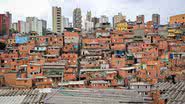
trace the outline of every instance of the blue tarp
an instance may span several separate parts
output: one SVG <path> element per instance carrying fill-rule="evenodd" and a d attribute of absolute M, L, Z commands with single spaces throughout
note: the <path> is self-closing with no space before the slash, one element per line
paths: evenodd
<path fill-rule="evenodd" d="M 124 55 L 124 51 L 115 51 L 115 54 L 118 55 Z"/>
<path fill-rule="evenodd" d="M 26 43 L 29 41 L 29 37 L 27 36 L 16 36 L 15 39 L 17 44 L 21 44 Z"/>
<path fill-rule="evenodd" d="M 173 59 L 173 56 L 175 55 L 171 54 L 170 55 L 170 59 Z"/>

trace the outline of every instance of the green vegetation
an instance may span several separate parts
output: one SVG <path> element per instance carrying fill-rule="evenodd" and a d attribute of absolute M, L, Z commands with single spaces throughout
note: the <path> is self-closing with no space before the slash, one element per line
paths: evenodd
<path fill-rule="evenodd" d="M 117 80 L 123 80 L 124 78 L 118 74 L 116 77 Z"/>
<path fill-rule="evenodd" d="M 10 29 L 9 30 L 10 34 L 14 33 L 18 33 L 19 32 L 12 28 Z"/>

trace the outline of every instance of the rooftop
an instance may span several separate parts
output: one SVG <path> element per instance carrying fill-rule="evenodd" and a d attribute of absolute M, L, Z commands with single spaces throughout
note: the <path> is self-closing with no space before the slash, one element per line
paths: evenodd
<path fill-rule="evenodd" d="M 119 103 L 126 104 L 139 103 L 144 104 L 148 104 L 149 102 L 149 101 L 144 100 L 147 99 L 152 99 L 148 97 L 144 97 L 140 95 L 135 91 L 128 90 L 116 89 L 86 89 L 82 88 L 84 89 L 62 89 L 54 90 L 52 91 L 54 92 L 47 96 L 47 97 L 45 101 L 47 101 L 44 103 L 61 104 L 61 102 L 65 102 L 65 104 L 121 104 Z M 53 94 L 53 96 L 50 95 Z"/>
<path fill-rule="evenodd" d="M 83 86 L 84 82 L 85 81 L 70 81 L 68 82 L 64 82 L 59 85 L 65 86 L 66 85 L 71 85 L 82 84 Z"/>
<path fill-rule="evenodd" d="M 185 102 L 185 82 L 183 81 L 179 81 L 181 82 L 176 82 L 178 83 L 174 84 L 170 82 L 161 82 L 157 83 L 154 87 L 154 90 L 158 90 L 162 92 L 163 92 L 161 96 L 161 99 L 165 99 L 163 100 L 167 99 L 167 104 L 181 104 Z"/>
<path fill-rule="evenodd" d="M 144 82 L 136 82 L 134 83 L 130 83 L 130 85 L 142 85 L 140 86 L 147 85 L 151 85 L 151 84 Z"/>
<path fill-rule="evenodd" d="M 47 93 L 40 92 L 39 90 L 29 90 L 31 89 L 24 90 L 20 90 L 4 89 L 0 89 L 0 101 L 1 101 L 0 103 L 3 104 L 23 104 L 27 103 L 27 104 L 31 102 L 37 104 L 35 103 L 39 103 L 39 104 L 44 102 L 44 98 L 46 97 Z"/>

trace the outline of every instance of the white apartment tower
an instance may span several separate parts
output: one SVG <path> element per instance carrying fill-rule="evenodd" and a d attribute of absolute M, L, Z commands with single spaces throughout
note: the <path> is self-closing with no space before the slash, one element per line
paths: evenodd
<path fill-rule="evenodd" d="M 37 32 L 38 26 L 38 18 L 34 17 L 27 17 L 26 20 L 27 23 L 28 21 L 29 25 L 29 29 L 30 31 L 34 31 Z"/>
<path fill-rule="evenodd" d="M 35 32 L 39 33 L 37 34 L 41 36 L 44 35 L 45 35 L 45 33 L 43 29 L 43 25 L 46 29 L 47 27 L 46 28 L 47 22 L 44 20 L 39 20 L 38 18 L 34 17 L 27 17 L 26 20 L 26 24 L 25 25 L 26 29 L 26 33 L 31 32 Z"/>

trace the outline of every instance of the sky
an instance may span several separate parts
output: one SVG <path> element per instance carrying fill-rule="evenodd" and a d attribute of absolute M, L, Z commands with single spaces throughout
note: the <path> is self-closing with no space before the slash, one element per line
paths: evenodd
<path fill-rule="evenodd" d="M 144 14 L 145 16 L 145 22 L 149 20 L 151 20 L 152 16 L 153 13 L 157 13 L 161 15 L 161 23 L 164 24 L 168 22 L 170 16 L 178 14 L 184 14 L 185 12 L 185 8 L 184 3 L 185 5 L 185 0 L 0 0 L 0 13 L 4 13 L 4 12 L 8 11 L 12 14 L 13 22 L 17 22 L 19 20 L 24 20 L 25 22 L 26 17 L 30 16 L 34 16 L 40 18 L 38 19 L 42 19 L 47 20 L 48 24 L 48 27 L 51 28 L 52 26 L 52 6 L 58 6 L 62 7 L 62 14 L 66 17 L 70 18 L 71 23 L 72 21 L 73 9 L 78 7 L 81 8 L 82 12 L 82 17 L 86 15 L 87 11 L 91 11 L 92 12 L 92 16 L 100 17 L 102 15 L 107 15 L 109 18 L 110 23 L 111 21 L 113 16 L 120 12 L 127 17 L 127 21 L 129 19 L 134 21 L 135 20 L 137 15 Z"/>

